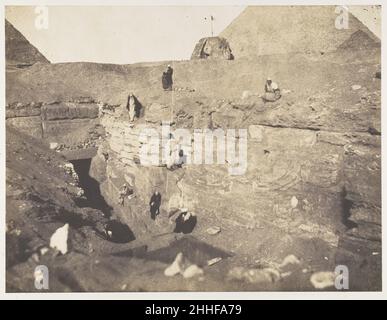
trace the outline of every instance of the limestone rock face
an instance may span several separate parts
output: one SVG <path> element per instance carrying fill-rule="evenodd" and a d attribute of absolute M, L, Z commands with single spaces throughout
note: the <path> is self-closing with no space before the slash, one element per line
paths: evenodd
<path fill-rule="evenodd" d="M 6 111 L 6 123 L 33 137 L 47 140 L 47 144 L 54 141 L 57 145 L 56 149 L 62 151 L 71 152 L 78 150 L 90 149 L 95 147 L 96 141 L 103 132 L 98 131 L 99 120 L 98 117 L 99 109 L 98 104 L 92 100 L 83 98 L 79 98 L 71 101 L 62 101 L 47 103 L 38 103 L 32 102 L 24 104 L 19 102 L 8 105 Z M 76 157 L 76 154 L 71 157 Z"/>
<path fill-rule="evenodd" d="M 228 42 L 225 38 L 219 37 L 209 37 L 200 39 L 198 43 L 197 43 L 191 56 L 191 60 L 198 59 L 216 59 L 233 60 L 234 58 L 230 47 Z"/>

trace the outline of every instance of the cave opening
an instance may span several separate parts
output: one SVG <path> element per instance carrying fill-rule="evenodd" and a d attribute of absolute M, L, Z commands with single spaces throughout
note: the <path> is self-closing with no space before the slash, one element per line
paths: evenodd
<path fill-rule="evenodd" d="M 74 169 L 77 174 L 79 178 L 79 185 L 84 191 L 84 198 L 77 201 L 77 204 L 81 207 L 89 207 L 101 210 L 105 216 L 110 217 L 112 213 L 113 208 L 108 204 L 103 196 L 102 196 L 99 182 L 94 178 L 90 176 L 91 157 L 86 159 L 72 160 L 69 161 L 73 164 Z"/>
<path fill-rule="evenodd" d="M 351 208 L 352 210 L 354 204 L 351 200 L 347 199 L 347 192 L 345 188 L 346 187 L 343 187 L 341 193 L 341 198 L 342 204 L 341 202 L 342 207 L 341 216 L 341 222 L 349 229 L 356 228 L 358 225 L 354 221 L 350 220 L 351 216 Z"/>

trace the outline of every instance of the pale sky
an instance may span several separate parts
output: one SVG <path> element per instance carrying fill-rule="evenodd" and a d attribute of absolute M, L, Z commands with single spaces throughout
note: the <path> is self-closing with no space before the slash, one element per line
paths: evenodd
<path fill-rule="evenodd" d="M 195 45 L 200 38 L 210 36 L 211 32 L 210 15 L 214 17 L 214 35 L 218 34 L 234 19 L 242 12 L 245 7 L 237 6 L 217 6 L 213 7 L 195 6 L 163 6 L 157 7 L 123 6 L 48 6 L 48 29 L 37 30 L 35 26 L 36 15 L 34 6 L 6 6 L 6 18 L 36 47 L 52 62 L 67 62 L 82 61 L 112 63 L 122 64 L 138 62 L 189 59 Z"/>
<path fill-rule="evenodd" d="M 210 15 L 214 17 L 214 35 L 218 35 L 224 29 L 244 10 L 244 6 L 143 6 L 48 6 L 48 29 L 36 29 L 35 24 L 36 17 L 35 6 L 7 6 L 5 11 L 6 17 L 19 31 L 53 63 L 83 61 L 122 64 L 151 61 L 182 60 L 189 59 L 195 45 L 200 38 L 211 36 Z M 349 6 L 349 10 L 375 34 L 380 38 L 381 30 L 380 7 L 374 6 Z"/>

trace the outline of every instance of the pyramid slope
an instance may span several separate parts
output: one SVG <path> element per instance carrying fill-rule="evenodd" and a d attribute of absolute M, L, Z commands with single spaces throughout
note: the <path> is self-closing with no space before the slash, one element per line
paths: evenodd
<path fill-rule="evenodd" d="M 335 12 L 336 6 L 252 6 L 245 9 L 220 35 L 228 40 L 236 58 L 245 56 L 279 54 L 295 52 L 324 52 L 336 50 L 341 44 L 351 37 L 352 34 L 359 30 L 363 31 L 373 40 L 379 42 L 377 38 L 356 18 L 349 13 L 349 28 L 340 30 L 335 28 L 335 21 L 338 16 Z"/>
<path fill-rule="evenodd" d="M 25 64 L 30 65 L 36 63 L 36 62 L 49 63 L 49 60 L 47 59 L 13 26 L 9 21 L 5 20 L 5 37 L 6 59 L 6 64 L 8 65 Z"/>
<path fill-rule="evenodd" d="M 368 34 L 361 30 L 358 30 L 349 37 L 351 38 L 348 39 L 339 46 L 339 49 L 366 49 L 378 47 L 380 44 L 369 36 Z"/>

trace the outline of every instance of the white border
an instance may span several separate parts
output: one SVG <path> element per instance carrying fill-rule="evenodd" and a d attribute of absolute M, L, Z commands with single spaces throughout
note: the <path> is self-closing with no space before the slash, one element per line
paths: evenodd
<path fill-rule="evenodd" d="M 236 5 L 240 6 L 249 5 L 382 5 L 382 52 L 385 51 L 386 26 L 384 22 L 386 17 L 385 11 L 381 0 L 377 1 L 351 0 L 345 1 L 285 1 L 260 1 L 212 0 L 208 1 L 202 0 L 173 0 L 116 0 L 110 1 L 104 0 L 61 0 L 32 1 L 4 0 L 0 10 L 0 17 L 2 24 L 0 33 L 1 63 L 0 87 L 2 91 L 1 98 L 1 116 L 3 120 L 0 125 L 0 161 L 1 165 L 0 176 L 0 210 L 2 216 L 0 220 L 0 264 L 3 277 L 0 283 L 0 299 L 29 299 L 40 300 L 51 299 L 55 300 L 68 299 L 110 299 L 120 300 L 125 299 L 140 300 L 153 299 L 160 300 L 164 299 L 179 300 L 211 299 L 230 300 L 252 299 L 269 300 L 276 299 L 280 300 L 287 299 L 297 300 L 304 299 L 318 300 L 329 299 L 359 299 L 363 300 L 374 299 L 387 299 L 386 291 L 387 285 L 385 276 L 387 264 L 385 242 L 386 244 L 386 230 L 383 206 L 382 210 L 382 281 L 383 291 L 379 292 L 268 292 L 178 292 L 143 293 L 134 292 L 122 293 L 5 293 L 5 162 L 5 64 L 4 31 L 4 8 L 8 5 L 65 5 L 69 6 L 90 5 L 104 5 L 108 6 L 127 5 L 139 5 L 143 6 L 162 5 L 211 6 Z M 384 99 L 386 93 L 385 88 L 384 67 L 386 58 L 382 55 L 382 119 L 382 137 L 387 115 L 383 111 L 385 106 Z M 385 188 L 387 176 L 382 176 L 382 200 L 387 199 Z M 386 163 L 383 153 L 386 145 L 384 139 L 382 138 L 382 173 Z"/>

